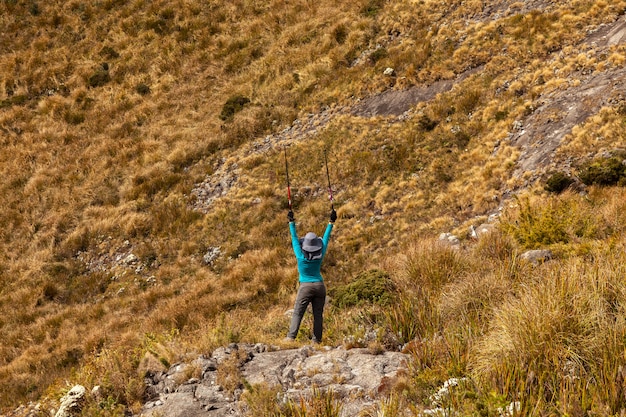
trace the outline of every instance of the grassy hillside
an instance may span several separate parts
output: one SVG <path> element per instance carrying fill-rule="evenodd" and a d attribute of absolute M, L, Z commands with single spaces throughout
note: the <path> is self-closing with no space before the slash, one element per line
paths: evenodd
<path fill-rule="evenodd" d="M 89 404 L 88 415 L 120 415 L 123 409 L 137 411 L 142 399 L 142 373 L 174 362 L 189 352 L 202 352 L 232 341 L 280 342 L 288 326 L 282 313 L 292 305 L 297 278 L 287 230 L 283 145 L 287 145 L 298 230 L 322 232 L 329 213 L 323 151 L 327 149 L 339 216 L 324 271 L 329 290 L 338 299 L 348 283 L 390 279 L 393 309 L 376 302 L 334 304 L 328 309 L 325 334 L 328 344 L 357 344 L 393 348 L 407 343 L 417 363 L 394 398 L 420 408 L 449 376 L 471 377 L 472 383 L 449 404 L 470 413 L 493 415 L 497 407 L 519 400 L 536 414 L 615 415 L 626 408 L 624 397 L 624 190 L 591 185 L 585 193 L 549 194 L 543 187 L 553 168 L 537 166 L 535 175 L 513 176 L 519 150 L 506 140 L 516 122 L 530 116 L 541 100 L 585 82 L 587 76 L 621 68 L 626 60 L 624 44 L 595 49 L 584 39 L 597 28 L 623 17 L 626 1 L 511 2 L 507 1 L 233 1 L 229 2 L 114 0 L 96 2 L 4 0 L 0 2 L 0 380 L 0 412 L 46 396 L 57 398 L 68 382 L 104 387 L 106 402 Z M 625 134 L 623 105 L 617 99 L 574 128 L 556 157 L 573 159 L 570 173 L 596 177 L 611 164 L 594 158 L 600 149 L 620 158 Z M 450 90 L 415 106 L 402 117 L 362 117 L 348 111 L 360 100 L 390 89 L 398 90 L 452 79 L 467 75 Z M 311 134 L 284 140 L 285 128 L 328 110 L 338 109 Z M 503 208 L 502 227 L 476 242 L 467 237 L 467 226 L 479 224 Z M 535 268 L 521 261 L 518 255 L 528 248 L 551 248 L 557 259 Z M 223 196 L 199 205 L 198 185 L 219 183 L 229 177 Z M 464 241 L 461 252 L 437 245 L 435 237 L 451 230 Z M 540 178 L 516 199 L 501 199 L 532 179 Z M 203 257 L 217 247 L 220 255 L 208 264 Z M 615 185 L 625 175 L 614 163 Z"/>

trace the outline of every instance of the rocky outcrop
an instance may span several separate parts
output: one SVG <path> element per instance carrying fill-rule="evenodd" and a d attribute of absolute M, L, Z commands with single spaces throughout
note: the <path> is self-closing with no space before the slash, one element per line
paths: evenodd
<path fill-rule="evenodd" d="M 70 389 L 67 393 L 61 400 L 61 404 L 59 410 L 56 412 L 55 417 L 72 417 L 80 415 L 84 402 L 86 390 L 82 385 L 77 385 Z"/>
<path fill-rule="evenodd" d="M 418 103 L 429 101 L 435 98 L 438 94 L 450 91 L 454 86 L 463 81 L 469 76 L 480 72 L 483 68 L 482 66 L 476 68 L 470 69 L 452 79 L 440 80 L 425 86 L 418 86 L 403 90 L 388 90 L 376 95 L 365 98 L 357 103 L 351 110 L 352 115 L 363 117 L 388 116 L 400 116 L 408 111 Z"/>
<path fill-rule="evenodd" d="M 589 117 L 597 113 L 602 107 L 622 104 L 626 95 L 626 88 L 622 81 L 626 76 L 626 70 L 622 66 L 613 69 L 596 73 L 591 69 L 580 68 L 576 75 L 580 80 L 579 84 L 574 82 L 574 76 L 570 77 L 571 86 L 553 91 L 535 102 L 532 114 L 520 121 L 516 121 L 509 138 L 512 144 L 521 150 L 513 176 L 518 178 L 527 172 L 558 168 L 562 171 L 571 171 L 572 160 L 555 161 L 555 154 L 563 139 L 572 131 L 573 127 L 585 122 Z M 612 24 L 602 26 L 588 37 L 580 46 L 586 57 L 599 57 L 608 53 L 610 47 L 626 42 L 626 21 L 623 17 Z M 532 175 L 526 182 L 531 184 L 537 177 Z"/>
<path fill-rule="evenodd" d="M 237 163 L 225 163 L 225 161 L 220 161 L 215 171 L 212 175 L 208 175 L 203 182 L 196 184 L 191 193 L 193 197 L 192 209 L 205 213 L 207 213 L 212 203 L 217 199 L 227 194 L 230 189 L 237 183 L 240 175 L 240 170 Z"/>
<path fill-rule="evenodd" d="M 211 356 L 201 356 L 189 364 L 176 364 L 167 371 L 150 374 L 146 377 L 147 394 L 150 398 L 138 417 L 193 417 L 246 416 L 246 404 L 241 397 L 244 390 L 244 381 L 247 386 L 279 387 L 285 398 L 298 401 L 311 395 L 314 390 L 332 391 L 342 402 L 342 416 L 356 416 L 365 407 L 373 404 L 375 399 L 406 369 L 409 359 L 408 355 L 396 352 L 384 352 L 376 354 L 366 349 L 323 348 L 319 349 L 309 346 L 296 349 L 278 350 L 274 347 L 259 344 L 255 345 L 233 344 L 228 347 L 216 349 Z"/>

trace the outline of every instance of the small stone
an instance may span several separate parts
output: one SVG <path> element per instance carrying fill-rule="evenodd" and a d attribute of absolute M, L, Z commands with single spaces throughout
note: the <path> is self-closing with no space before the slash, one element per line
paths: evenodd
<path fill-rule="evenodd" d="M 221 251 L 220 247 L 210 247 L 207 251 L 203 257 L 203 262 L 207 265 L 212 265 L 215 260 L 217 260 L 220 255 L 221 255 Z"/>
<path fill-rule="evenodd" d="M 131 264 L 136 263 L 138 260 L 137 256 L 131 253 L 132 254 L 130 254 L 124 258 L 123 263 L 128 265 Z"/>
<path fill-rule="evenodd" d="M 529 262 L 533 264 L 533 265 L 537 265 L 545 262 L 552 259 L 554 254 L 549 250 L 529 250 L 521 255 L 520 258 Z"/>

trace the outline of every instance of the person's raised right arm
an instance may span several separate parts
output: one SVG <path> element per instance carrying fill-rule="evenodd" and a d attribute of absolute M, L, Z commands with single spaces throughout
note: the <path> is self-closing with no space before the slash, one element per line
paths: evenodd
<path fill-rule="evenodd" d="M 288 215 L 289 220 L 289 225 L 291 238 L 292 246 L 296 258 L 301 258 L 303 257 L 299 242 L 296 228 L 295 221 L 293 218 L 293 214 L 290 210 L 290 216 Z"/>

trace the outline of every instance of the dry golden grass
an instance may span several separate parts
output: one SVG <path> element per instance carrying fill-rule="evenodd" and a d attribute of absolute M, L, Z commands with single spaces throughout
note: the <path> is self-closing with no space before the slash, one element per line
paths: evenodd
<path fill-rule="evenodd" d="M 514 121 L 521 118 L 537 98 L 568 85 L 568 76 L 579 70 L 607 71 L 624 63 L 624 47 L 612 47 L 605 60 L 576 45 L 589 29 L 613 20 L 626 9 L 626 2 L 560 2 L 548 13 L 521 13 L 524 3 L 510 6 L 517 13 L 494 21 L 481 21 L 482 2 L 399 1 L 392 4 L 374 0 L 347 2 L 317 1 L 225 2 L 114 0 L 97 3 L 58 0 L 46 2 L 0 2 L 0 217 L 0 410 L 64 389 L 64 381 L 72 378 L 89 386 L 103 385 L 114 400 L 101 415 L 114 415 L 123 406 L 136 410 L 141 397 L 141 372 L 169 363 L 191 351 L 206 352 L 231 341 L 280 341 L 288 325 L 282 313 L 292 305 L 296 278 L 285 218 L 284 164 L 281 149 L 244 156 L 251 143 L 282 130 L 300 116 L 390 88 L 383 69 L 395 68 L 397 89 L 452 77 L 484 64 L 483 74 L 469 77 L 452 90 L 422 104 L 402 123 L 340 115 L 308 140 L 291 143 L 289 154 L 299 231 L 322 232 L 329 213 L 322 150 L 328 148 L 339 217 L 323 273 L 331 287 L 345 284 L 362 271 L 385 264 L 409 301 L 423 289 L 422 310 L 398 309 L 395 317 L 417 317 L 420 331 L 429 334 L 421 343 L 423 371 L 432 365 L 434 372 L 416 377 L 418 387 L 440 382 L 444 375 L 466 373 L 469 362 L 488 380 L 491 371 L 480 364 L 487 347 L 472 358 L 473 345 L 490 346 L 489 325 L 502 327 L 521 310 L 503 282 L 530 300 L 542 290 L 536 273 L 516 261 L 517 242 L 500 233 L 477 243 L 473 253 L 459 253 L 433 245 L 431 237 L 498 208 L 494 196 L 508 185 L 518 151 L 503 142 Z M 594 252 L 620 246 L 625 223 L 621 191 L 592 190 L 588 201 L 567 194 L 562 204 L 587 226 L 582 236 L 569 226 L 570 243 L 553 249 L 564 256 L 608 256 Z M 574 129 L 561 153 L 575 156 L 622 147 L 623 129 L 620 108 L 607 108 Z M 325 333 L 333 345 L 364 331 L 364 322 L 377 328 L 382 338 L 371 346 L 385 346 L 389 320 L 373 305 L 360 312 L 330 308 Z M 237 163 L 242 171 L 236 185 L 204 215 L 190 209 L 191 189 L 223 164 Z M 251 101 L 230 120 L 220 120 L 223 104 L 238 94 Z M 573 268 L 560 273 L 552 272 L 566 287 L 587 272 Z M 216 246 L 223 254 L 212 266 L 203 263 L 202 256 Z M 615 369 L 608 366 L 592 375 L 602 381 Z M 598 402 L 608 402 L 609 392 L 597 388 Z M 122 263 L 131 252 L 138 259 L 136 264 Z M 435 125 L 425 130 L 423 114 Z M 615 346 L 595 354 L 610 355 Z M 416 320 L 404 320 L 405 330 Z M 566 299 L 574 289 L 563 289 Z M 442 322 L 450 329 L 439 333 Z"/>
<path fill-rule="evenodd" d="M 602 391 L 609 390 L 594 400 L 600 403 L 607 401 L 612 413 L 623 407 L 608 392 L 624 389 L 613 379 L 617 368 L 608 369 L 603 361 L 621 349 L 614 343 L 608 341 L 623 337 L 622 310 L 615 305 L 620 305 L 622 295 L 619 269 L 614 269 L 621 261 L 619 253 L 616 258 L 611 254 L 609 259 L 600 257 L 592 262 L 561 264 L 545 268 L 534 284 L 523 287 L 521 294 L 501 304 L 496 313 L 484 338 L 477 345 L 471 369 L 481 378 L 496 384 L 502 392 L 518 391 L 527 393 L 523 398 L 529 406 L 532 400 L 558 404 L 563 412 L 573 412 L 571 407 L 589 407 L 591 403 L 585 404 L 585 393 L 593 392 L 597 395 L 595 384 L 603 385 Z M 575 403 L 568 402 L 576 397 Z"/>

